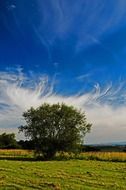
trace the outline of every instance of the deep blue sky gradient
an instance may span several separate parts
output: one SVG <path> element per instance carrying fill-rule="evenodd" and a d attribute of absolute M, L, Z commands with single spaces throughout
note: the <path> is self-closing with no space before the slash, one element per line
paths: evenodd
<path fill-rule="evenodd" d="M 13 68 L 19 65 L 23 68 L 23 71 L 27 73 L 31 70 L 37 74 L 46 74 L 53 78 L 55 74 L 58 81 L 56 90 L 63 93 L 69 94 L 78 92 L 80 90 L 84 89 L 88 90 L 97 82 L 103 85 L 110 81 L 117 83 L 121 76 L 124 81 L 126 77 L 126 12 L 124 9 L 126 4 L 125 0 L 110 0 L 109 2 L 105 0 L 94 0 L 96 1 L 86 0 L 73 1 L 61 0 L 57 1 L 49 0 L 32 0 L 28 1 L 24 0 L 1 0 L 0 3 L 0 70 L 3 71 L 9 68 Z M 78 78 L 83 75 L 90 75 L 84 79 L 78 80 Z"/>

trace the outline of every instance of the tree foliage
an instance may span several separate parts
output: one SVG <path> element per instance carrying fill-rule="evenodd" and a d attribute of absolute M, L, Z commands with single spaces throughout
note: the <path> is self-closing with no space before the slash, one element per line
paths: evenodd
<path fill-rule="evenodd" d="M 84 137 L 86 133 L 90 131 L 91 126 L 92 125 L 87 123 L 85 115 L 86 114 L 78 110 L 71 106 L 68 106 L 64 104 L 55 104 L 51 105 L 46 103 L 35 109 L 32 107 L 27 111 L 23 113 L 23 116 L 26 122 L 26 125 L 19 127 L 19 130 L 24 133 L 26 137 L 30 138 L 35 144 L 35 150 L 38 154 L 42 154 L 46 158 L 51 158 L 55 155 L 56 151 L 72 151 L 74 150 L 81 144 Z"/>
<path fill-rule="evenodd" d="M 14 133 L 8 134 L 4 133 L 0 135 L 0 148 L 5 148 L 3 149 L 7 148 L 5 149 L 14 148 L 19 148 L 19 146 L 16 141 L 15 136 L 15 134 Z"/>

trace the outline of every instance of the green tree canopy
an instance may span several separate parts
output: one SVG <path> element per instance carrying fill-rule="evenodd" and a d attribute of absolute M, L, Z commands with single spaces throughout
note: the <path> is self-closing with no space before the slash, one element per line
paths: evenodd
<path fill-rule="evenodd" d="M 55 104 L 51 105 L 45 103 L 36 109 L 32 108 L 22 114 L 26 122 L 26 125 L 19 127 L 20 132 L 24 132 L 25 136 L 30 138 L 35 144 L 35 151 L 38 153 L 42 154 L 46 158 L 50 158 L 54 156 L 57 150 L 58 151 L 72 151 L 74 150 L 81 144 L 86 133 L 90 131 L 91 125 L 92 124 L 87 123 L 86 118 L 84 113 L 71 106 L 68 106 L 64 104 Z"/>
<path fill-rule="evenodd" d="M 6 149 L 11 148 L 18 148 L 19 146 L 16 141 L 15 136 L 15 134 L 13 133 L 8 134 L 4 133 L 0 135 L 0 148 L 8 148 Z"/>

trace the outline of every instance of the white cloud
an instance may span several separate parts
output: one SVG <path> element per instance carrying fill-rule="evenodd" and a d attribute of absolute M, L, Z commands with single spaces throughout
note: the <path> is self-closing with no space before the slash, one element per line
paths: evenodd
<path fill-rule="evenodd" d="M 93 126 L 91 134 L 87 135 L 86 140 L 87 143 L 97 143 L 111 141 L 124 141 L 126 136 L 125 137 L 126 127 L 126 118 L 125 120 L 126 106 L 125 104 L 126 100 L 126 95 L 125 84 L 120 82 L 118 86 L 113 86 L 111 83 L 102 89 L 99 84 L 96 84 L 92 90 L 93 91 L 82 93 L 79 95 L 77 94 L 69 96 L 64 96 L 61 94 L 56 94 L 53 90 L 54 85 L 54 81 L 50 84 L 47 76 L 44 75 L 35 81 L 34 78 L 28 77 L 23 74 L 22 70 L 18 70 L 18 72 L 8 71 L 10 72 L 0 72 L 0 132 L 8 131 L 17 132 L 17 127 L 24 123 L 24 121 L 22 117 L 22 113 L 26 110 L 32 106 L 37 107 L 43 103 L 46 102 L 53 104 L 59 102 L 64 102 L 69 105 L 72 105 L 82 109 L 82 110 L 86 111 L 86 115 L 89 122 L 93 123 Z"/>
<path fill-rule="evenodd" d="M 16 5 L 14 4 L 9 5 L 7 8 L 9 9 L 7 10 L 12 10 L 16 8 Z"/>
<path fill-rule="evenodd" d="M 86 82 L 88 78 L 89 79 L 90 78 L 92 74 L 91 73 L 87 73 L 76 77 L 77 80 L 81 82 L 84 82 L 86 79 Z"/>

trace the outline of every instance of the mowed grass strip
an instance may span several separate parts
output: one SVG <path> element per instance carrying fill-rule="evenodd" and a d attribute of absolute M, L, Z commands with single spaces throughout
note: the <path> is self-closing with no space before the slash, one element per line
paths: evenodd
<path fill-rule="evenodd" d="M 29 158 L 33 157 L 34 154 L 33 151 L 29 150 L 17 149 L 0 149 L 0 157 L 2 158 L 6 157 L 4 158 L 13 157 L 11 158 L 19 157 L 24 158 L 25 157 L 29 157 Z"/>
<path fill-rule="evenodd" d="M 58 152 L 55 157 L 54 159 L 57 160 L 67 160 L 71 159 L 88 160 L 92 160 L 107 161 L 122 162 L 126 162 L 126 152 L 85 152 L 78 154 L 63 152 Z M 34 151 L 29 150 L 11 149 L 0 149 L 0 158 L 13 158 L 11 159 L 20 158 L 34 158 Z"/>
<path fill-rule="evenodd" d="M 126 162 L 126 152 L 86 152 L 84 153 L 80 153 L 79 155 L 81 159 L 81 156 L 83 160 L 84 158 L 87 159 L 92 160 L 109 161 Z"/>
<path fill-rule="evenodd" d="M 57 153 L 55 158 L 58 160 L 63 160 L 61 159 L 67 160 L 72 159 L 87 160 L 93 160 L 106 161 L 121 162 L 126 162 L 126 152 L 85 152 L 77 154 L 64 152 L 59 153 L 61 152 Z"/>
<path fill-rule="evenodd" d="M 35 189 L 40 190 L 38 189 L 47 190 L 126 190 L 126 163 L 116 162 L 92 161 L 80 160 L 58 161 L 35 162 L 21 161 L 16 161 L 0 160 L 0 190 L 28 190 Z"/>

